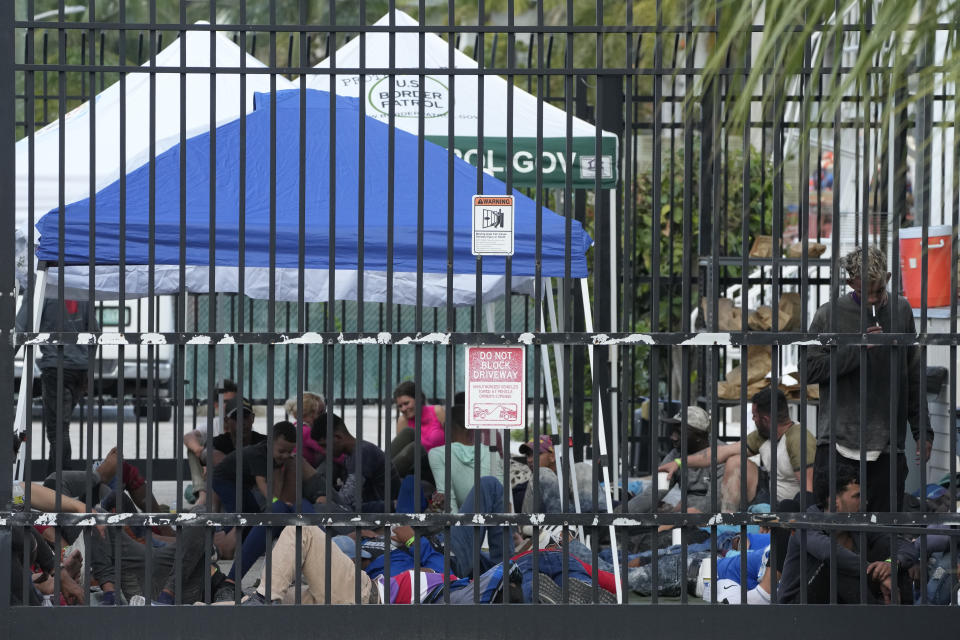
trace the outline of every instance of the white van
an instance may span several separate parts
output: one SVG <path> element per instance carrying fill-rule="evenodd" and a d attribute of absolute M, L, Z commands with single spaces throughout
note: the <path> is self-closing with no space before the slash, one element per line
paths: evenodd
<path fill-rule="evenodd" d="M 125 300 L 123 308 L 117 300 L 99 301 L 95 302 L 97 315 L 103 333 L 137 332 L 147 332 L 149 327 L 148 320 L 149 301 L 145 298 Z M 123 362 L 124 396 L 134 396 L 137 411 L 145 416 L 148 387 L 148 346 L 124 347 Z M 168 420 L 171 412 L 170 400 L 172 387 L 174 347 L 170 345 L 154 345 L 154 370 L 155 398 L 162 400 L 154 406 L 158 420 Z M 94 365 L 98 392 L 102 396 L 116 398 L 120 368 L 118 364 L 120 347 L 113 345 L 104 345 L 99 347 Z M 175 331 L 175 301 L 173 296 L 163 295 L 154 297 L 155 320 L 152 330 L 163 333 Z M 13 363 L 18 386 L 22 374 L 25 351 L 20 348 Z M 34 361 L 34 395 L 39 395 L 39 370 Z M 22 295 L 18 300 L 18 310 L 22 301 Z"/>

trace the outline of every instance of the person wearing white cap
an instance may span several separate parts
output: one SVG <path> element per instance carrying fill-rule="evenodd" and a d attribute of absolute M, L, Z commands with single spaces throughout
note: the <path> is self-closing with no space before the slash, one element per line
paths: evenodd
<path fill-rule="evenodd" d="M 710 511 L 711 502 L 712 468 L 700 468 L 696 469 L 687 467 L 683 473 L 674 473 L 658 486 L 658 495 L 655 501 L 652 492 L 652 484 L 628 502 L 628 512 L 639 513 L 656 511 L 677 511 L 681 505 L 681 482 L 687 486 L 687 506 L 690 511 Z M 664 418 L 660 421 L 670 426 L 670 437 L 674 446 L 663 459 L 661 464 L 681 459 L 681 433 L 682 425 L 686 424 L 686 452 L 689 456 L 708 448 L 711 423 L 710 415 L 702 408 L 695 406 L 689 406 L 671 418 Z M 717 469 L 718 479 L 722 476 L 722 467 Z"/>
<path fill-rule="evenodd" d="M 768 388 L 756 393 L 751 399 L 752 417 L 756 430 L 749 433 L 742 449 L 739 441 L 720 444 L 717 449 L 716 463 L 723 466 L 720 509 L 725 512 L 739 512 L 742 500 L 747 505 L 760 502 L 774 504 L 783 499 L 795 499 L 801 491 L 813 492 L 813 469 L 816 443 L 814 437 L 791 418 L 786 396 L 782 391 Z M 669 460 L 659 466 L 658 471 L 673 474 L 684 464 L 689 468 L 706 468 L 711 466 L 714 460 L 711 449 L 707 448 L 691 456 L 686 460 Z M 776 471 L 776 498 L 771 501 L 770 476 Z M 741 468 L 746 470 L 746 496 L 741 496 Z M 743 449 L 749 458 L 742 464 L 740 455 Z M 803 456 L 800 450 L 805 447 L 806 467 L 802 466 Z M 776 416 L 772 415 L 776 394 Z"/>

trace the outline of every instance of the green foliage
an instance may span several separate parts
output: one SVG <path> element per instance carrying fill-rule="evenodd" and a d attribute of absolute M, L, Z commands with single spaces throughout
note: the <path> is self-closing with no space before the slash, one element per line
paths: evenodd
<path fill-rule="evenodd" d="M 555 68 L 565 65 L 569 54 L 579 88 L 567 84 L 569 92 L 586 89 L 588 103 L 592 103 L 595 75 L 575 72 L 579 69 L 642 67 L 653 66 L 654 36 L 620 33 L 546 34 L 543 44 L 543 66 Z M 212 16 L 209 3 L 183 0 L 157 0 L 137 2 L 130 0 L 101 0 L 96 3 L 94 17 L 87 11 L 67 15 L 65 21 L 147 24 L 153 19 L 159 24 L 192 24 L 200 19 L 227 25 L 241 22 L 240 2 L 215 1 Z M 247 0 L 244 24 L 339 24 L 371 24 L 387 13 L 391 3 L 387 0 L 368 0 L 362 5 L 352 0 L 334 0 L 311 0 L 285 1 Z M 257 39 L 253 55 L 266 64 L 273 55 L 278 65 L 299 64 L 313 65 L 356 34 L 337 32 L 331 42 L 323 32 L 309 34 L 308 59 L 300 61 L 300 33 L 247 33 L 248 50 Z M 627 0 L 609 0 L 602 3 L 602 15 L 597 14 L 595 3 L 573 2 L 573 14 L 568 17 L 566 0 L 543 0 L 543 23 L 550 26 L 581 25 L 623 26 L 627 24 Z M 94 31 L 93 61 L 110 66 L 119 66 L 121 45 L 125 50 L 125 64 L 134 68 L 149 59 L 152 35 L 149 31 L 105 29 Z M 32 56 L 35 63 L 89 64 L 91 60 L 90 31 L 65 30 L 64 60 L 59 59 L 57 30 L 34 30 Z M 118 73 L 64 72 L 64 106 L 68 111 L 118 80 Z M 35 74 L 36 91 L 48 97 L 35 100 L 33 120 L 40 127 L 56 118 L 60 108 L 60 76 L 55 72 Z M 449 23 L 450 11 L 446 1 L 429 2 L 420 16 L 418 0 L 396 0 L 394 6 L 426 25 L 439 27 Z M 503 68 L 509 65 L 507 39 L 502 33 L 484 35 L 485 65 Z M 563 76 L 545 76 L 546 86 L 538 91 L 536 77 L 516 75 L 516 85 L 553 98 L 563 98 L 567 79 Z M 537 66 L 537 40 L 521 32 L 514 38 L 515 61 L 517 67 Z M 455 25 L 477 24 L 480 20 L 477 0 L 451 0 Z M 631 21 L 632 25 L 656 25 L 657 0 L 633 0 Z M 482 19 L 485 25 L 506 25 L 510 5 L 507 0 L 486 0 Z M 538 20 L 538 3 L 532 0 L 513 0 L 514 23 L 532 25 Z M 156 50 L 168 45 L 179 35 L 177 31 L 154 31 Z M 33 15 L 58 10 L 59 0 L 34 0 Z M 672 3 L 664 3 L 661 19 L 667 24 L 674 23 L 678 11 Z M 634 77 L 635 90 L 650 92 L 652 79 L 648 74 Z M 18 58 L 22 59 L 27 45 L 24 32 L 20 31 L 17 42 Z M 17 0 L 17 18 L 26 19 L 27 2 Z M 470 34 L 462 34 L 466 53 L 474 54 Z M 24 119 L 24 101 L 18 101 L 18 120 Z M 18 94 L 24 90 L 24 74 L 18 74 Z M 45 19 L 57 21 L 56 14 Z"/>
<path fill-rule="evenodd" d="M 700 159 L 699 147 L 693 149 L 693 174 L 684 178 L 684 149 L 679 149 L 673 157 L 665 154 L 661 161 L 662 172 L 659 203 L 659 248 L 660 252 L 659 273 L 665 276 L 682 270 L 683 240 L 684 183 L 689 182 L 692 233 L 691 246 L 696 248 L 698 244 L 700 179 L 699 172 Z M 760 227 L 762 215 L 771 211 L 773 202 L 772 184 L 773 166 L 771 161 L 762 158 L 759 152 L 751 147 L 748 158 L 750 181 L 749 198 L 747 205 L 749 216 L 748 226 L 752 233 Z M 649 172 L 639 175 L 636 190 L 638 218 L 638 253 L 643 259 L 642 274 L 652 274 L 655 270 L 652 260 L 653 227 L 655 223 L 652 176 Z M 726 197 L 721 200 L 718 217 L 726 222 L 722 230 L 721 247 L 726 249 L 725 255 L 741 255 L 745 244 L 742 232 L 743 190 L 738 184 L 726 189 Z M 744 171 L 743 155 L 739 148 L 730 148 L 719 163 L 718 176 L 725 174 L 731 177 L 731 182 L 738 182 Z M 674 260 L 673 264 L 666 258 L 672 253 Z M 747 246 L 752 237 L 746 239 Z"/>
<path fill-rule="evenodd" d="M 803 75 L 808 95 L 824 94 L 823 102 L 807 101 L 799 124 L 807 131 L 832 118 L 846 96 L 869 93 L 891 98 L 901 89 L 908 95 L 896 109 L 903 109 L 917 100 L 929 96 L 945 83 L 956 83 L 960 75 L 960 57 L 956 53 L 957 30 L 944 31 L 948 43 L 945 51 L 936 52 L 943 60 L 934 65 L 934 48 L 939 25 L 954 25 L 958 17 L 958 1 L 906 0 L 867 3 L 862 0 L 766 0 L 762 3 L 739 0 L 699 0 L 702 15 L 719 15 L 718 33 L 704 66 L 704 86 L 724 76 L 731 60 L 742 60 L 746 42 L 758 35 L 752 31 L 753 25 L 763 25 L 759 43 L 751 47 L 751 59 L 743 90 L 726 94 L 729 127 L 738 131 L 751 116 L 751 101 L 759 96 L 764 110 L 783 106 L 781 98 Z M 884 108 L 882 115 L 885 125 L 897 110 Z"/>
<path fill-rule="evenodd" d="M 673 156 L 665 152 L 661 159 L 661 179 L 659 199 L 655 204 L 652 174 L 645 173 L 638 175 L 635 188 L 637 219 L 636 255 L 641 259 L 636 266 L 638 276 L 648 276 L 658 272 L 664 278 L 672 275 L 679 276 L 683 272 L 684 260 L 688 261 L 691 274 L 696 274 L 700 223 L 700 156 L 699 145 L 692 149 L 692 175 L 684 176 L 684 149 L 680 148 Z M 720 209 L 716 216 L 723 226 L 719 231 L 721 252 L 725 255 L 740 255 L 749 248 L 754 235 L 759 232 L 764 217 L 769 218 L 773 203 L 773 163 L 751 147 L 747 161 L 750 180 L 749 197 L 746 208 L 750 233 L 745 238 L 742 232 L 742 218 L 744 211 L 744 193 L 741 179 L 744 174 L 744 158 L 740 145 L 732 140 L 727 150 L 718 158 L 716 176 L 729 175 L 728 189 L 721 189 Z M 661 326 L 658 330 L 665 330 L 671 320 L 675 328 L 679 320 L 678 292 L 670 292 L 665 281 L 661 280 L 659 317 Z M 685 183 L 689 185 L 691 235 L 689 245 L 692 249 L 688 254 L 684 252 L 683 222 Z M 650 311 L 649 285 L 643 285 L 637 293 L 641 303 L 641 317 Z M 659 261 L 653 264 L 654 242 L 658 243 Z M 691 286 L 692 304 L 699 296 Z M 739 275 L 739 270 L 732 267 L 730 275 Z"/>
<path fill-rule="evenodd" d="M 538 67 L 538 54 L 543 53 L 543 67 L 555 68 L 567 64 L 568 58 L 580 87 L 567 89 L 564 76 L 548 76 L 544 78 L 546 86 L 541 90 L 537 88 L 538 78 L 517 76 L 515 82 L 534 92 L 540 92 L 543 96 L 565 97 L 565 91 L 573 92 L 586 89 L 588 103 L 594 103 L 595 76 L 586 71 L 601 66 L 605 68 L 630 68 L 653 67 L 655 36 L 611 32 L 600 34 L 586 32 L 573 34 L 543 34 L 543 52 L 537 52 L 539 41 L 528 34 L 517 34 L 515 42 L 515 66 L 526 66 L 529 58 L 531 68 Z M 607 27 L 633 25 L 653 26 L 657 23 L 657 0 L 635 0 L 631 3 L 632 13 L 628 21 L 628 3 L 624 0 L 607 0 L 602 3 L 602 14 L 598 14 L 595 2 L 572 2 L 572 14 L 567 14 L 567 0 L 513 0 L 515 24 L 536 24 L 538 17 L 537 6 L 542 4 L 543 24 L 550 26 L 572 26 L 587 27 L 602 24 Z M 484 4 L 484 24 L 507 24 L 509 0 L 487 0 Z M 486 35 L 484 42 L 486 65 L 503 68 L 509 65 L 507 46 L 503 45 L 503 35 L 492 61 L 490 57 L 494 36 Z M 477 24 L 479 19 L 476 1 L 456 1 L 456 23 L 461 24 Z M 678 3 L 661 3 L 661 20 L 666 24 L 675 24 L 681 12 Z M 653 76 L 639 75 L 632 78 L 634 90 L 649 94 L 652 90 Z M 473 54 L 473 45 L 467 47 L 467 53 Z M 643 105 L 642 109 L 648 112 L 649 106 Z"/>

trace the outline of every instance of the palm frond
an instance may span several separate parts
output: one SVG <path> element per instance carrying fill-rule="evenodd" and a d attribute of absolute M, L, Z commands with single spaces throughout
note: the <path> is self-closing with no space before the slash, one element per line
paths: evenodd
<path fill-rule="evenodd" d="M 845 100 L 854 95 L 888 97 L 906 91 L 906 100 L 881 111 L 885 120 L 914 102 L 930 95 L 945 83 L 955 83 L 960 75 L 960 60 L 954 45 L 939 53 L 931 50 L 939 32 L 948 33 L 951 46 L 957 38 L 956 25 L 960 0 L 764 0 L 711 0 L 698 3 L 701 16 L 716 17 L 717 33 L 703 69 L 701 87 L 709 87 L 729 72 L 729 66 L 749 65 L 723 97 L 727 126 L 737 130 L 747 124 L 759 104 L 762 113 L 771 113 L 770 109 L 783 109 L 783 95 L 821 95 L 822 100 L 806 100 L 798 125 L 807 130 L 834 119 Z M 756 27 L 761 27 L 758 43 L 753 36 Z M 700 96 L 688 96 L 688 101 L 697 101 Z"/>

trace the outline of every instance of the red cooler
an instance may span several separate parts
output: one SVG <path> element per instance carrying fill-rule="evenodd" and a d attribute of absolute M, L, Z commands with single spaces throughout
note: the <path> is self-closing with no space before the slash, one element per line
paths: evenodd
<path fill-rule="evenodd" d="M 951 263 L 953 232 L 951 226 L 929 226 L 927 245 L 923 246 L 922 227 L 911 227 L 900 230 L 900 260 L 902 277 L 905 295 L 911 306 L 916 309 L 922 306 L 921 298 L 923 259 L 924 252 L 927 256 L 927 307 L 941 307 L 950 305 L 951 293 Z"/>

